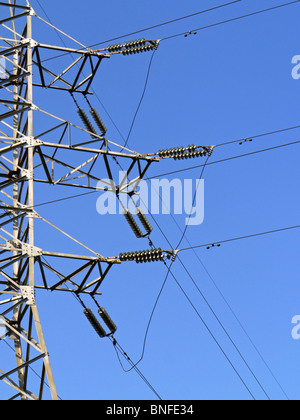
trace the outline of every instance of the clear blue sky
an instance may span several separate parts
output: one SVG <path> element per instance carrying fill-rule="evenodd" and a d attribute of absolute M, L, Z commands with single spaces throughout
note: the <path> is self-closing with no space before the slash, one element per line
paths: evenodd
<path fill-rule="evenodd" d="M 299 125 L 300 80 L 292 79 L 292 58 L 300 53 L 298 23 L 300 3 L 284 8 L 198 32 L 198 36 L 180 37 L 162 42 L 154 58 L 147 91 L 129 143 L 132 149 L 146 153 L 193 143 L 210 145 Z M 225 244 L 220 249 L 191 251 L 180 254 L 183 262 L 249 366 L 271 399 L 285 399 L 285 395 L 260 357 L 259 352 L 290 399 L 299 399 L 300 379 L 299 342 L 292 339 L 292 317 L 300 314 L 299 291 L 299 232 L 296 230 Z M 299 144 L 206 167 L 205 173 L 205 221 L 201 226 L 188 228 L 186 237 L 193 246 L 299 224 Z M 250 395 L 171 276 L 157 307 L 149 333 L 145 356 L 139 368 L 164 399 L 250 399 Z M 100 340 L 83 316 L 81 307 L 71 295 L 39 292 L 37 299 L 59 395 L 64 399 L 151 399 L 156 398 L 135 372 L 123 373 L 110 340 Z M 220 4 L 220 1 L 172 0 L 146 2 L 136 1 L 50 1 L 40 0 L 53 23 L 83 43 L 89 45 Z M 140 265 L 129 263 L 113 268 L 103 284 L 101 303 L 108 311 L 118 326 L 116 337 L 133 361 L 137 361 L 141 354 L 145 331 L 153 305 L 166 275 L 163 264 Z M 96 211 L 97 194 L 44 207 L 39 210 L 42 215 L 102 255 L 117 255 L 121 252 L 148 248 L 148 242 L 136 239 L 121 216 L 99 216 Z M 121 133 L 126 137 L 142 91 L 151 55 L 145 54 L 132 57 L 114 57 L 102 63 L 93 87 Z M 256 399 L 266 399 L 265 395 L 180 264 L 176 262 L 173 268 L 174 274 L 236 369 Z M 284 0 L 244 0 L 235 5 L 143 33 L 144 38 L 157 39 L 284 3 Z M 237 143 L 217 150 L 212 159 L 217 160 L 299 140 L 299 129 L 257 139 L 241 146 Z M 35 102 L 53 114 L 79 124 L 76 108 L 67 94 L 35 92 Z M 74 246 L 38 222 L 37 245 L 48 250 L 72 251 Z M 181 231 L 170 216 L 160 215 L 156 220 L 174 247 L 181 237 Z M 35 199 L 37 203 L 78 193 L 72 189 L 37 187 Z M 38 41 L 62 45 L 56 33 L 34 19 L 34 38 Z M 195 160 L 186 163 L 170 161 L 153 165 L 148 175 L 162 174 L 202 162 Z M 95 97 L 92 102 L 108 125 L 108 138 L 122 145 L 124 141 Z M 169 248 L 160 231 L 155 227 L 152 237 L 157 247 Z M 201 170 L 196 169 L 174 175 L 180 178 L 198 178 Z M 46 18 L 36 0 L 31 1 L 40 17 Z M 36 131 L 43 132 L 44 122 L 36 120 Z M 183 230 L 185 215 L 174 218 Z M 7 388 L 1 384 L 1 400 L 6 398 Z M 225 303 L 214 283 L 225 297 L 236 317 Z M 60 60 L 51 64 L 57 71 L 60 67 Z M 68 56 L 63 63 L 72 63 Z M 190 246 L 185 239 L 182 246 Z"/>

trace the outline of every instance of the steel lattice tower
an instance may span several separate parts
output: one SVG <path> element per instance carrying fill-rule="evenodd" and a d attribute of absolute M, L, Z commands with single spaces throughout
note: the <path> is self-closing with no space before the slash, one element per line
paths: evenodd
<path fill-rule="evenodd" d="M 113 265 L 121 262 L 116 257 L 106 258 L 81 244 L 90 255 L 77 255 L 61 254 L 40 249 L 38 245 L 38 235 L 35 231 L 36 218 L 43 220 L 75 242 L 79 242 L 39 216 L 34 207 L 34 187 L 37 182 L 91 189 L 96 189 L 95 183 L 102 182 L 93 173 L 93 164 L 102 158 L 104 171 L 112 183 L 102 186 L 118 196 L 123 189 L 133 194 L 139 182 L 152 162 L 159 159 L 152 156 L 142 156 L 109 142 L 104 138 L 105 130 L 99 136 L 95 131 L 85 130 L 39 109 L 34 102 L 33 89 L 40 87 L 67 91 L 73 95 L 77 93 L 87 95 L 92 82 L 103 59 L 109 58 L 111 54 L 105 54 L 86 49 L 72 49 L 37 43 L 32 34 L 32 20 L 36 15 L 29 2 L 10 1 L 0 3 L 1 46 L 0 113 L 0 138 L 2 146 L 0 151 L 1 205 L 0 234 L 1 239 L 0 284 L 0 306 L 1 322 L 7 329 L 7 336 L 13 341 L 15 366 L 0 371 L 0 379 L 16 391 L 11 399 L 43 399 L 44 381 L 48 381 L 52 399 L 58 398 L 35 296 L 36 289 L 57 290 L 74 293 L 78 296 L 82 294 L 97 296 L 99 287 Z M 41 58 L 43 49 L 55 53 L 67 52 L 76 55 L 76 59 L 72 65 L 56 74 L 44 66 Z M 112 158 L 123 159 L 129 163 L 126 167 L 128 174 L 134 175 L 134 181 L 128 182 L 126 176 L 119 186 L 115 187 L 113 171 L 110 166 Z M 73 260 L 79 267 L 67 276 L 43 260 L 44 255 L 55 261 L 63 258 Z M 86 154 L 89 158 L 78 166 L 56 159 L 57 151 Z M 37 136 L 34 131 L 34 122 L 41 112 L 52 120 L 52 128 Z M 79 131 L 83 138 L 92 136 L 92 140 L 73 145 L 73 131 Z M 39 373 L 39 385 L 31 389 L 32 368 Z M 77 65 L 76 77 L 68 81 L 68 75 Z M 49 279 L 49 272 L 59 278 L 53 285 Z M 57 141 L 51 143 L 44 140 L 50 133 L 52 139 L 57 136 Z M 101 119 L 94 115 L 99 127 L 103 127 Z M 34 80 L 33 69 L 37 70 L 38 80 Z M 39 170 L 34 172 L 37 159 Z M 89 76 L 83 76 L 88 68 Z M 79 184 L 73 183 L 77 177 Z"/>
<path fill-rule="evenodd" d="M 88 191 L 109 191 L 122 203 L 120 197 L 122 193 L 132 200 L 151 163 L 170 158 L 177 160 L 211 155 L 213 148 L 201 146 L 163 150 L 158 153 L 143 155 L 106 139 L 106 127 L 96 110 L 91 105 L 88 99 L 91 85 L 102 62 L 116 54 L 128 55 L 154 50 L 159 46 L 157 41 L 140 40 L 111 46 L 103 50 L 94 51 L 80 44 L 80 49 L 54 46 L 40 43 L 33 36 L 33 19 L 39 18 L 27 0 L 8 0 L 0 3 L 0 208 L 0 323 L 7 333 L 0 337 L 11 340 L 11 360 L 5 360 L 5 366 L 0 366 L 0 379 L 12 388 L 14 393 L 10 399 L 38 400 L 45 398 L 45 383 L 49 386 L 51 398 L 56 401 L 58 397 L 37 304 L 36 290 L 46 290 L 73 293 L 82 303 L 81 296 L 91 296 L 96 304 L 101 284 L 114 265 L 127 261 L 145 262 L 158 261 L 172 257 L 172 251 L 152 250 L 146 252 L 122 254 L 118 257 L 106 257 L 92 250 L 41 216 L 35 209 L 35 187 L 37 183 L 84 189 Z M 34 101 L 34 90 L 40 88 L 55 90 L 72 94 L 85 130 L 42 109 Z M 85 250 L 82 255 L 55 252 L 39 247 L 40 238 L 36 225 L 38 219 Z M 124 207 L 124 216 L 138 238 L 148 237 L 153 229 L 139 208 L 136 215 L 146 232 L 142 232 L 129 210 Z M 55 72 L 48 67 L 49 55 L 68 54 L 72 59 L 72 64 Z M 105 332 L 90 309 L 86 308 L 84 313 L 100 336 L 104 336 Z M 90 109 L 90 113 L 97 126 L 96 130 L 84 110 L 79 105 L 76 98 L 84 97 Z M 98 305 L 100 315 L 113 334 L 115 325 L 104 309 Z M 41 133 L 36 131 L 36 121 L 43 117 L 47 119 L 47 129 Z M 61 263 L 62 259 L 72 262 L 73 272 L 62 274 Z M 99 170 L 105 175 L 105 179 L 97 177 Z M 119 178 L 120 167 L 125 177 Z M 46 51 L 47 57 L 42 59 Z"/>

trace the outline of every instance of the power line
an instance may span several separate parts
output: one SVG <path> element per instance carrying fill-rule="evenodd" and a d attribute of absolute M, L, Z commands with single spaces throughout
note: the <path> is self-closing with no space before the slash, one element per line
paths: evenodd
<path fill-rule="evenodd" d="M 146 91 L 148 84 L 150 73 L 151 70 L 154 57 L 157 50 L 157 48 L 153 51 L 148 68 L 146 79 L 144 86 L 144 88 L 137 108 L 134 116 L 133 119 L 129 132 L 124 145 L 124 148 L 127 147 L 133 128 L 139 111 L 143 101 Z"/>
<path fill-rule="evenodd" d="M 140 358 L 129 370 L 125 370 L 122 365 L 124 372 L 129 372 L 133 369 L 143 360 L 145 353 L 147 339 L 151 323 L 157 306 L 170 274 L 171 274 L 175 281 L 178 286 L 202 323 L 221 351 L 238 377 L 253 400 L 255 400 L 254 396 L 234 365 L 217 339 L 192 302 L 174 274 L 171 270 L 172 266 L 175 262 L 172 262 L 169 267 L 164 263 L 168 269 L 167 274 L 164 281 L 156 300 L 152 310 L 145 334 L 143 345 L 142 353 Z M 239 351 L 237 352 L 242 358 L 248 368 L 254 377 L 261 387 L 268 399 L 270 399 L 264 390 L 254 373 L 249 366 Z M 233 343 L 232 339 L 229 340 Z M 230 337 L 227 332 L 227 336 Z M 226 331 L 224 327 L 222 328 Z M 236 346 L 234 347 L 238 350 Z"/>
<path fill-rule="evenodd" d="M 124 372 L 126 373 L 129 371 L 124 368 L 124 367 L 119 356 L 119 352 L 132 367 L 130 370 L 134 369 L 147 385 L 152 392 L 157 396 L 159 400 L 162 400 L 162 398 L 159 394 L 146 378 L 138 368 L 136 363 L 135 365 L 125 351 L 120 345 L 114 337 L 113 337 L 109 339 L 112 343 L 116 352 L 119 362 Z"/>
<path fill-rule="evenodd" d="M 171 270 L 170 273 L 174 279 L 176 283 L 190 304 L 194 311 L 205 327 L 224 356 L 246 389 L 250 395 L 253 400 L 256 400 L 254 396 L 234 365 L 233 364 L 224 350 L 210 329 L 207 324 L 194 305 L 181 285 L 172 272 Z"/>
<path fill-rule="evenodd" d="M 237 316 L 212 278 L 210 274 L 200 259 L 200 258 L 196 255 L 217 289 L 225 302 L 231 311 L 256 351 L 276 382 L 288 400 L 289 398 L 281 385 L 277 379 L 269 366 L 261 354 L 241 323 L 237 317 Z M 266 232 L 250 235 L 238 238 L 229 239 L 224 241 L 216 242 L 212 245 L 226 243 L 243 239 L 251 238 L 255 237 L 287 231 L 300 228 L 300 225 L 297 226 L 289 227 Z M 266 392 L 262 385 L 253 372 L 235 345 L 228 333 L 224 330 L 227 335 L 241 357 L 252 374 L 269 400 L 271 399 Z M 188 270 L 179 257 L 178 258 L 182 265 L 206 303 L 209 307 L 213 314 L 214 312 L 210 305 L 196 283 Z M 193 251 L 197 248 L 206 247 L 212 244 L 208 244 L 201 246 L 193 246 L 178 251 L 190 250 L 194 250 Z M 218 319 L 216 315 L 214 316 Z M 221 323 L 222 328 L 224 328 Z"/>
<path fill-rule="evenodd" d="M 228 308 L 240 326 L 242 330 L 250 342 L 256 352 L 279 387 L 286 398 L 288 400 L 290 400 L 286 392 L 281 384 L 270 367 L 254 342 L 239 319 L 237 315 L 228 301 L 218 286 L 216 282 L 199 256 L 195 250 L 194 248 L 192 251 L 200 263 L 207 274 L 212 283 L 213 284 Z M 186 237 L 186 242 L 190 243 L 188 239 Z"/>
<path fill-rule="evenodd" d="M 227 300 L 210 273 L 199 256 L 195 249 L 192 249 L 193 253 L 200 263 L 211 281 L 214 286 L 227 306 L 234 317 L 240 326 L 242 330 L 248 339 L 262 361 L 281 390 L 285 396 L 288 401 L 289 399 L 287 394 L 273 372 L 263 356 L 262 355 L 242 324 L 235 312 Z M 174 222 L 180 231 L 183 232 L 173 215 L 171 216 Z M 191 247 L 192 246 L 187 237 L 185 239 Z M 198 288 L 197 284 L 194 285 Z"/>
<path fill-rule="evenodd" d="M 223 300 L 238 323 L 246 336 L 262 361 L 281 390 L 285 396 L 288 401 L 289 397 L 276 377 L 274 373 L 249 335 L 244 327 L 233 309 L 230 304 L 227 300 L 210 273 L 199 256 L 197 252 L 193 249 L 193 253 L 200 263 L 211 281 Z M 171 213 L 171 216 L 178 229 L 183 233 L 183 232 L 174 216 Z M 163 285 L 160 293 L 158 299 L 159 299 L 162 292 L 165 286 L 166 280 Z M 192 246 L 188 238 L 184 238 L 190 246 Z M 154 308 L 156 308 L 158 302 L 156 302 Z M 153 311 L 151 315 L 150 322 L 153 315 Z M 197 284 L 194 285 L 198 288 Z M 162 202 L 163 200 L 162 196 L 161 198 Z M 145 342 L 144 345 L 145 348 Z"/>
<path fill-rule="evenodd" d="M 269 401 L 270 397 L 255 374 L 243 356 L 235 343 L 224 326 L 220 319 L 217 315 L 201 290 L 185 265 L 179 257 L 177 256 L 181 264 L 190 278 L 204 301 L 214 316 L 225 333 L 227 337 L 243 361 L 254 378 L 265 395 Z M 193 208 L 196 198 L 200 182 L 199 181 L 193 199 L 191 212 L 188 219 L 188 223 L 186 223 L 185 228 L 182 233 L 181 237 L 176 249 L 178 249 L 183 241 L 189 226 L 189 222 L 192 214 Z M 205 168 L 209 160 L 210 156 L 209 154 L 202 169 L 199 180 L 201 180 L 202 179 Z M 171 270 L 172 265 L 171 265 L 168 272 L 167 277 L 171 273 L 175 280 L 178 285 L 178 282 L 175 278 Z"/>
<path fill-rule="evenodd" d="M 145 180 L 149 180 L 153 179 L 167 176 L 187 171 L 192 170 L 206 166 L 208 166 L 226 162 L 229 161 L 242 158 L 270 151 L 276 150 L 281 148 L 288 147 L 293 145 L 300 144 L 300 140 L 296 141 L 264 149 L 239 155 L 226 158 L 217 161 L 209 162 L 206 164 L 198 165 L 191 167 L 180 169 L 166 173 L 160 174 L 145 178 Z"/>
<path fill-rule="evenodd" d="M 270 397 L 264 388 L 262 384 L 244 357 L 231 337 L 221 321 L 201 290 L 192 276 L 190 272 L 183 263 L 181 259 L 178 257 L 179 260 L 188 275 L 201 296 L 218 322 L 221 327 L 229 340 L 246 366 L 257 383 L 269 401 L 271 400 Z"/>
<path fill-rule="evenodd" d="M 190 278 L 204 301 L 215 318 L 216 319 L 229 340 L 237 352 L 256 381 L 268 400 L 271 400 L 268 394 L 244 357 L 231 337 L 221 321 L 201 290 L 185 265 L 179 257 L 178 258 L 181 264 Z M 178 249 L 183 241 L 189 226 L 189 222 L 193 211 L 193 207 L 195 203 L 200 181 L 199 181 L 193 199 L 191 212 L 188 219 L 188 224 L 187 222 L 176 249 Z M 202 179 L 205 168 L 208 163 L 210 156 L 210 154 L 206 160 L 201 172 L 199 180 L 201 180 Z M 177 284 L 179 283 L 173 276 Z M 170 272 L 172 274 L 171 269 L 168 273 Z"/>
<path fill-rule="evenodd" d="M 266 396 L 269 401 L 270 399 L 268 394 L 240 351 L 223 324 L 218 316 L 209 303 L 204 294 L 199 287 L 189 271 L 181 259 L 177 256 L 178 259 L 192 281 L 197 290 L 222 329 L 225 333 L 227 337 L 256 381 Z M 161 295 L 163 289 L 169 276 L 171 274 L 175 281 L 200 319 L 203 323 L 205 327 L 225 356 L 252 397 L 254 399 L 255 399 L 253 395 L 236 369 L 212 332 L 199 313 L 173 273 L 170 266 L 164 283 L 158 298 L 159 299 Z M 158 224 L 152 214 L 150 213 L 154 221 L 165 238 L 171 248 L 173 247 L 170 242 L 159 225 Z M 156 301 L 154 309 L 155 311 L 158 301 Z M 183 234 L 182 239 L 185 235 L 186 230 Z M 151 316 L 153 317 L 154 310 Z"/>
<path fill-rule="evenodd" d="M 219 245 L 227 243 L 234 242 L 247 239 L 263 236 L 282 232 L 287 231 L 298 229 L 300 228 L 300 224 L 295 226 L 287 227 L 269 231 L 243 236 L 220 241 L 217 241 L 205 244 L 192 246 L 191 247 L 183 248 L 179 250 L 180 252 L 192 250 L 193 249 L 202 248 L 214 245 Z"/>
<path fill-rule="evenodd" d="M 215 147 L 219 147 L 229 145 L 236 143 L 240 143 L 246 141 L 252 140 L 267 136 L 276 134 L 283 133 L 288 131 L 295 130 L 300 128 L 300 125 L 296 125 L 298 126 L 287 127 L 285 128 L 272 131 L 258 134 L 253 136 L 249 136 L 245 138 L 238 139 L 217 144 Z"/>
<path fill-rule="evenodd" d="M 253 399 L 255 399 L 253 395 L 240 375 L 228 356 L 215 336 L 193 304 L 181 285 L 172 272 L 171 270 L 174 260 L 169 267 L 167 274 L 161 289 L 157 298 L 154 305 L 146 331 L 144 341 L 142 355 L 138 363 L 143 359 L 145 351 L 146 342 L 151 322 L 159 300 L 161 296 L 169 276 L 171 274 L 175 280 L 180 289 L 183 293 L 201 321 L 219 347 L 226 358 Z M 268 399 L 270 400 L 270 398 L 259 380 L 239 350 L 231 337 L 221 321 L 199 288 L 186 267 L 183 262 L 179 259 L 180 262 L 185 269 L 191 279 L 207 305 L 214 316 L 234 347 L 252 375 Z M 171 248 L 173 247 L 170 242 L 161 228 L 152 214 L 150 213 L 152 218 L 165 238 Z M 202 173 L 203 176 L 203 170 Z"/>
<path fill-rule="evenodd" d="M 103 41 L 93 44 L 86 48 L 92 48 L 111 42 L 131 36 L 135 35 L 154 29 L 174 23 L 180 21 L 200 15 L 206 13 L 232 5 L 241 1 L 242 0 L 237 0 L 204 10 L 196 12 L 192 14 L 184 16 L 171 20 L 164 22 L 148 27 L 132 32 L 122 35 Z M 55 59 L 70 54 L 69 51 L 65 53 L 61 54 L 45 60 L 41 61 L 41 63 Z M 40 3 L 39 0 L 36 1 Z"/>
<path fill-rule="evenodd" d="M 179 33 L 163 38 L 162 41 L 163 41 L 190 34 L 192 32 L 204 30 L 222 25 L 236 21 L 250 17 L 254 16 L 271 11 L 284 7 L 292 5 L 300 2 L 300 0 L 294 0 L 294 1 L 286 3 L 276 6 L 261 10 L 257 11 L 247 14 L 233 18 L 219 22 L 205 26 L 188 31 Z"/>
<path fill-rule="evenodd" d="M 150 30 L 155 29 L 159 27 L 165 26 L 173 23 L 187 19 L 206 13 L 222 8 L 235 4 L 240 2 L 242 0 L 235 0 L 237 1 L 233 1 L 214 7 L 204 10 L 188 15 L 178 18 L 154 25 L 153 26 L 124 35 L 111 39 L 97 43 L 91 46 L 90 48 L 104 44 L 110 42 L 130 36 L 134 35 Z"/>
<path fill-rule="evenodd" d="M 161 39 L 163 41 L 190 34 L 192 32 L 199 31 L 215 27 L 236 21 L 243 19 L 272 11 L 281 8 L 295 4 L 300 2 L 300 0 L 294 0 L 294 1 L 282 4 L 272 7 L 265 9 L 259 10 L 248 14 L 242 15 L 237 17 L 222 21 L 185 32 L 175 34 Z M 169 21 L 171 22 L 166 22 L 162 24 L 155 25 L 151 27 L 140 30 L 117 37 L 88 46 L 87 48 L 92 48 L 110 42 L 130 36 L 147 31 L 148 30 L 153 29 L 160 26 L 166 25 L 173 22 Z M 67 52 L 41 61 L 43 63 L 58 58 L 68 55 L 71 52 Z M 219 6 L 219 8 L 227 6 L 236 3 L 242 0 L 238 0 L 232 3 L 228 3 Z M 204 13 L 210 11 L 210 9 L 203 11 L 197 14 Z"/>
<path fill-rule="evenodd" d="M 194 249 L 193 250 L 194 254 L 201 264 L 225 303 L 239 324 L 245 334 L 249 340 L 255 350 L 270 373 L 277 384 L 287 399 L 288 401 L 289 398 L 282 386 L 277 379 L 271 369 L 253 341 L 238 318 L 233 309 L 230 305 L 212 277 L 211 275 Z M 198 291 L 202 296 L 204 300 L 206 300 L 201 291 L 184 264 L 179 257 L 180 261 Z M 284 129 L 273 131 L 269 133 L 266 133 L 255 136 L 253 138 L 261 137 L 262 135 L 271 134 L 277 133 L 289 130 L 290 128 Z M 182 239 L 185 235 L 186 230 L 182 231 L 173 215 L 170 215 L 178 228 L 183 234 Z M 221 144 L 223 145 L 228 144 L 226 145 L 233 143 L 231 142 Z M 186 241 L 190 244 L 189 240 L 186 237 Z M 168 239 L 167 242 L 171 245 Z M 292 127 L 295 128 L 300 128 L 298 127 Z M 165 282 L 163 286 L 164 289 Z M 155 308 L 157 304 L 156 301 Z M 210 303 L 206 302 L 208 305 Z M 154 315 L 152 313 L 151 317 Z M 260 386 L 262 385 L 258 382 Z M 162 200 L 164 199 L 160 197 Z M 265 392 L 263 388 L 261 388 Z"/>

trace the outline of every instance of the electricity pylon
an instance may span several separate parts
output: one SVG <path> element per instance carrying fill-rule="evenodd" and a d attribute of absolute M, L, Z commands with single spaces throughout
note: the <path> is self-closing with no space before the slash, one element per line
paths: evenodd
<path fill-rule="evenodd" d="M 130 55 L 155 50 L 158 46 L 158 41 L 139 40 L 110 46 L 102 50 L 92 50 L 80 43 L 77 49 L 39 43 L 33 36 L 33 18 L 39 18 L 27 0 L 8 0 L 0 3 L 0 155 L 0 269 L 0 324 L 5 326 L 7 333 L 2 338 L 11 340 L 11 359 L 5 361 L 5 366 L 0 366 L 0 379 L 14 390 L 11 399 L 38 400 L 45 398 L 45 383 L 49 387 L 51 398 L 56 401 L 58 397 L 36 299 L 36 290 L 45 290 L 73 293 L 82 303 L 81 296 L 91 296 L 97 304 L 96 297 L 101 295 L 100 286 L 114 265 L 129 260 L 149 262 L 171 257 L 172 253 L 153 250 L 145 253 L 113 257 L 106 257 L 94 251 L 44 218 L 35 210 L 35 187 L 37 183 L 96 191 L 109 191 L 117 197 L 122 205 L 121 195 L 126 194 L 131 200 L 135 196 L 138 186 L 152 163 L 169 158 L 177 160 L 205 156 L 212 153 L 212 148 L 197 146 L 167 150 L 145 155 L 133 151 L 107 139 L 105 125 L 98 113 L 91 105 L 89 99 L 91 85 L 102 62 L 117 54 Z M 44 88 L 70 93 L 74 100 L 85 129 L 62 119 L 38 107 L 34 100 L 34 90 Z M 81 255 L 56 252 L 39 247 L 39 235 L 36 229 L 37 221 L 42 221 L 81 247 L 85 251 Z M 124 216 L 138 238 L 149 237 L 152 228 L 142 211 L 137 208 L 137 215 L 147 234 L 143 234 L 129 210 L 124 207 Z M 73 62 L 66 68 L 62 67 L 59 73 L 50 69 L 48 65 L 52 56 L 69 54 Z M 100 336 L 106 336 L 105 331 L 89 308 L 85 308 L 84 313 Z M 100 316 L 113 334 L 117 328 L 105 310 L 98 305 Z M 63 258 L 72 262 L 73 272 L 64 274 L 60 262 Z M 47 129 L 37 133 L 35 122 L 42 118 L 47 120 Z M 96 128 L 79 103 L 82 97 L 86 100 Z M 106 175 L 105 179 L 97 177 L 99 170 Z M 119 168 L 125 173 L 119 180 Z"/>
<path fill-rule="evenodd" d="M 14 389 L 13 399 L 43 399 L 44 386 L 47 379 L 53 401 L 58 397 L 35 295 L 36 289 L 57 290 L 94 296 L 100 294 L 99 287 L 114 264 L 120 263 L 117 257 L 107 258 L 91 250 L 43 218 L 34 209 L 34 187 L 37 182 L 91 189 L 99 189 L 99 183 L 103 182 L 103 189 L 110 190 L 118 196 L 124 191 L 133 193 L 152 162 L 157 161 L 155 156 L 143 156 L 108 141 L 104 136 L 106 132 L 105 125 L 94 108 L 91 113 L 102 134 L 97 133 L 83 109 L 79 108 L 79 114 L 87 129 L 81 128 L 41 110 L 34 102 L 33 90 L 39 87 L 68 91 L 73 96 L 79 93 L 87 97 L 92 82 L 102 61 L 110 57 L 110 53 L 103 53 L 84 48 L 75 49 L 39 44 L 32 35 L 32 21 L 36 15 L 29 2 L 9 1 L 0 4 L 1 14 L 0 24 L 1 28 L 0 131 L 1 148 L 0 153 L 1 203 L 0 235 L 1 239 L 0 250 L 2 257 L 0 261 L 0 305 L 1 323 L 7 327 L 7 337 L 13 341 L 14 361 L 0 367 L 0 379 Z M 35 221 L 40 219 L 85 248 L 85 255 L 74 255 L 52 252 L 38 248 L 38 236 L 35 231 Z M 76 56 L 72 65 L 57 74 L 43 64 L 42 53 L 45 49 L 53 53 L 72 53 L 72 57 Z M 128 176 L 134 174 L 132 182 L 115 183 L 111 160 L 117 158 L 129 162 L 126 168 Z M 46 261 L 45 256 L 55 261 L 62 258 L 72 260 L 79 268 L 66 275 Z M 78 166 L 57 157 L 60 151 L 87 155 L 87 159 Z M 34 129 L 34 121 L 41 113 L 49 118 L 52 124 L 47 131 L 38 134 Z M 93 174 L 93 166 L 101 160 L 110 182 L 103 181 Z M 31 380 L 32 371 L 38 373 L 39 383 Z M 74 144 L 75 131 L 83 139 Z M 33 68 L 38 75 L 34 81 Z M 56 281 L 52 280 L 50 274 L 55 274 Z M 83 76 L 88 69 L 89 76 Z"/>

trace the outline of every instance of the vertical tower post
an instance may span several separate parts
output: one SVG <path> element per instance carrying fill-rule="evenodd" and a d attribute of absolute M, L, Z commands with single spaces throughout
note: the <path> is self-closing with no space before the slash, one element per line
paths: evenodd
<path fill-rule="evenodd" d="M 32 41 L 33 43 L 32 34 L 32 8 L 27 16 L 27 38 L 29 42 L 27 49 L 27 63 L 29 75 L 27 80 L 28 100 L 29 104 L 31 104 L 31 108 L 28 112 L 28 135 L 29 139 L 34 139 L 33 122 L 33 60 Z M 37 305 L 34 303 L 31 307 L 33 317 L 38 337 L 42 352 L 45 354 L 44 358 L 43 375 L 46 371 L 52 397 L 56 401 L 58 398 L 48 353 L 39 315 Z M 28 148 L 28 172 L 29 176 L 28 183 L 28 204 L 30 209 L 34 209 L 34 155 L 33 142 Z M 29 255 L 29 284 L 34 290 L 35 284 L 35 255 Z M 29 215 L 29 248 L 33 250 L 35 245 L 34 236 L 34 214 L 32 211 Z"/>

